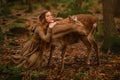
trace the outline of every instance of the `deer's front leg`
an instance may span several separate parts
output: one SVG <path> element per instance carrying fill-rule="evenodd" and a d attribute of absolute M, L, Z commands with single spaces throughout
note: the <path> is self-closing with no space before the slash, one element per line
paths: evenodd
<path fill-rule="evenodd" d="M 67 46 L 65 43 L 62 47 L 62 51 L 61 58 L 62 58 L 61 63 L 60 73 L 63 72 L 64 68 L 64 61 L 65 53 Z"/>
<path fill-rule="evenodd" d="M 51 45 L 50 49 L 50 53 L 48 61 L 47 66 L 49 66 L 51 61 L 52 55 L 55 48 L 55 45 Z"/>

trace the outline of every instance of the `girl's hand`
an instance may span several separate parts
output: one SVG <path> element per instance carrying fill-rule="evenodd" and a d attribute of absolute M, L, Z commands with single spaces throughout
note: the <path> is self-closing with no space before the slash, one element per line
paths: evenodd
<path fill-rule="evenodd" d="M 51 22 L 53 23 L 49 23 L 49 28 L 53 28 L 57 23 L 58 22 Z"/>

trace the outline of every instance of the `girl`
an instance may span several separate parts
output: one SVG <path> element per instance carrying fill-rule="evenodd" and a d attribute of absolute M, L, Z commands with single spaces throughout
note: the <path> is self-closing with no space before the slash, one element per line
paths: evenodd
<path fill-rule="evenodd" d="M 17 67 L 23 66 L 23 67 L 28 69 L 28 68 L 32 69 L 33 68 L 35 69 L 41 67 L 42 60 L 43 50 L 45 50 L 45 49 L 48 45 L 48 43 L 50 40 L 52 28 L 54 27 L 55 24 L 56 26 L 56 22 L 54 22 L 53 18 L 50 11 L 46 10 L 42 12 L 39 17 L 39 24 L 36 24 L 38 25 L 34 28 L 33 32 L 34 31 L 32 38 L 27 42 L 25 44 L 21 53 L 22 54 L 12 55 L 12 59 L 14 63 L 18 64 Z"/>

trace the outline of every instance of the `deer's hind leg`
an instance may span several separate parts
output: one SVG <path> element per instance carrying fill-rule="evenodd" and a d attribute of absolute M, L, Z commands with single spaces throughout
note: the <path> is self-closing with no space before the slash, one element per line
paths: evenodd
<path fill-rule="evenodd" d="M 89 40 L 87 36 L 82 36 L 81 39 L 83 43 L 84 43 L 88 50 L 87 53 L 88 51 L 87 58 L 87 63 L 89 66 L 91 57 L 92 49 L 92 45 Z"/>
<path fill-rule="evenodd" d="M 92 38 L 89 38 L 90 41 L 93 46 L 94 49 L 97 57 L 97 63 L 99 66 L 100 62 L 100 60 L 99 56 L 100 58 L 99 53 L 99 49 L 97 44 L 95 40 L 91 37 Z"/>

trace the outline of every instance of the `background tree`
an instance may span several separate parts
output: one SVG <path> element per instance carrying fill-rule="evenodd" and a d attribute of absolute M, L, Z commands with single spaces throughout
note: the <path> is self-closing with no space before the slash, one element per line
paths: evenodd
<path fill-rule="evenodd" d="M 110 48 L 112 44 L 111 40 L 113 40 L 111 38 L 115 35 L 116 31 L 114 25 L 115 27 L 114 20 L 114 0 L 103 0 L 103 20 L 104 22 L 103 26 L 104 34 L 104 41 L 102 46 L 102 50 L 106 52 L 108 52 L 108 51 Z"/>
<path fill-rule="evenodd" d="M 27 12 L 33 12 L 33 9 L 32 0 L 27 0 L 28 4 L 28 8 Z"/>
<path fill-rule="evenodd" d="M 116 17 L 120 17 L 120 8 L 119 10 L 120 5 L 118 4 L 120 4 L 120 0 L 115 0 L 114 3 L 114 16 Z"/>

